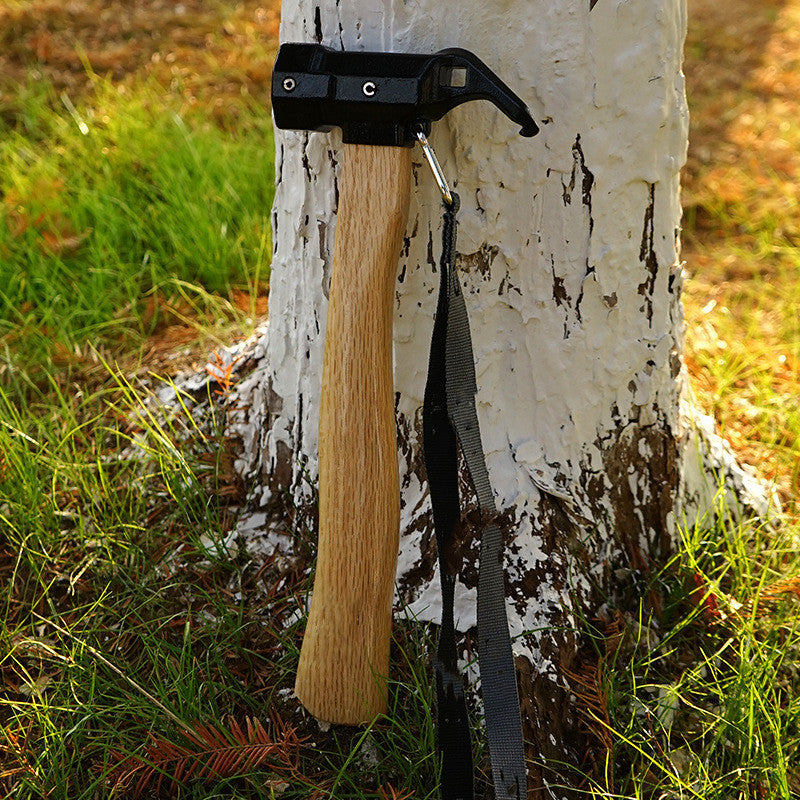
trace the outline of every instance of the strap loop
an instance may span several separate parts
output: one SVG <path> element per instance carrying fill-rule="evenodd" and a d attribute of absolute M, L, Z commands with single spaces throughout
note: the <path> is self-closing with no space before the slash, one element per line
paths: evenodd
<path fill-rule="evenodd" d="M 437 691 L 437 742 L 442 763 L 441 800 L 474 800 L 472 753 L 463 681 L 457 665 L 453 606 L 457 572 L 449 555 L 456 549 L 461 523 L 461 508 L 458 487 L 458 452 L 459 446 L 477 497 L 481 522 L 481 541 L 477 615 L 478 619 L 479 665 L 496 800 L 525 800 L 526 780 L 520 711 L 513 657 L 506 615 L 502 559 L 502 534 L 494 521 L 496 510 L 481 442 L 475 402 L 477 390 L 472 346 L 466 307 L 455 268 L 456 216 L 460 203 L 457 193 L 452 193 L 449 203 L 443 192 L 444 202 L 443 244 L 440 265 L 440 290 L 433 332 L 423 410 L 423 425 L 425 460 L 431 496 L 442 591 L 442 620 L 435 664 Z"/>

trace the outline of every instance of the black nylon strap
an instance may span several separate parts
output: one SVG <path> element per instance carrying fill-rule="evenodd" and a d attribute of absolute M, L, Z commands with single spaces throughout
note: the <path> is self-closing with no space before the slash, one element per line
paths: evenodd
<path fill-rule="evenodd" d="M 452 205 L 445 204 L 442 253 L 440 261 L 440 290 L 432 340 L 423 411 L 424 452 L 432 502 L 442 589 L 442 620 L 436 660 L 437 703 L 437 741 L 442 763 L 441 800 L 470 800 L 474 799 L 472 757 L 463 681 L 457 666 L 453 613 L 455 583 L 460 564 L 457 553 L 462 539 L 457 450 L 459 444 L 475 490 L 482 519 L 478 604 L 479 664 L 496 800 L 525 800 L 526 783 L 520 712 L 513 657 L 505 610 L 501 530 L 490 520 L 497 515 L 483 452 L 475 405 L 476 384 L 470 331 L 465 303 L 454 265 L 458 197 L 454 192 Z"/>
<path fill-rule="evenodd" d="M 474 800 L 472 753 L 463 679 L 458 669 L 453 617 L 454 591 L 458 567 L 448 556 L 458 535 L 461 519 L 458 483 L 457 436 L 448 414 L 447 404 L 446 373 L 449 268 L 455 244 L 455 216 L 459 200 L 455 196 L 452 208 L 445 211 L 440 277 L 440 289 L 432 338 L 423 409 L 424 454 L 432 504 L 442 591 L 442 617 L 435 664 L 437 696 L 437 745 L 442 763 L 441 800 Z"/>

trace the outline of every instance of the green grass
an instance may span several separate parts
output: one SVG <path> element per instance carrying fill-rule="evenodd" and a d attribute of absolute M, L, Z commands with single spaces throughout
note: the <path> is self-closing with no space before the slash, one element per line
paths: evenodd
<path fill-rule="evenodd" d="M 796 310 L 800 307 L 800 256 L 796 248 L 791 259 L 758 258 L 748 251 L 731 246 L 727 249 L 738 265 L 756 262 L 769 272 L 728 278 L 716 285 L 693 286 L 687 304 L 693 322 L 689 338 L 689 360 L 694 377 L 693 386 L 704 409 L 715 416 L 723 432 L 733 443 L 740 457 L 777 482 L 785 505 L 794 508 L 800 475 L 800 456 L 797 445 L 800 440 L 800 406 L 797 387 L 800 380 L 800 321 Z"/>
<path fill-rule="evenodd" d="M 4 557 L 9 569 L 0 634 L 0 672 L 4 694 L 0 709 L 5 741 L 0 741 L 16 798 L 89 798 L 108 785 L 110 770 L 130 754 L 142 755 L 150 734 L 176 743 L 197 723 L 224 725 L 227 716 L 268 718 L 269 708 L 292 712 L 280 693 L 292 685 L 303 621 L 295 612 L 309 585 L 304 570 L 270 569 L 223 543 L 224 529 L 213 473 L 203 455 L 218 452 L 222 445 L 211 415 L 200 424 L 188 414 L 164 421 L 149 414 L 122 375 L 117 386 L 90 403 L 138 407 L 140 424 L 123 436 L 89 408 L 60 406 L 59 422 L 23 418 L 0 394 L 0 450 L 6 455 L 0 485 Z M 319 747 L 302 749 L 297 768 L 277 776 L 256 770 L 237 780 L 188 783 L 182 797 L 272 797 L 270 786 L 279 781 L 283 798 L 304 798 L 323 788 L 338 797 L 379 797 L 376 773 L 427 798 L 435 784 L 430 684 L 427 677 L 429 639 L 419 626 L 398 625 L 394 658 L 402 665 L 392 689 L 392 712 L 365 731 L 333 731 Z M 126 441 L 134 441 L 147 458 L 104 457 L 105 448 L 118 455 Z M 311 719 L 289 719 L 300 728 L 320 734 Z M 283 578 L 284 588 L 270 591 Z"/>
<path fill-rule="evenodd" d="M 298 766 L 283 772 L 253 769 L 236 778 L 214 782 L 186 781 L 179 797 L 271 798 L 277 784 L 283 797 L 391 798 L 389 786 L 421 798 L 435 798 L 429 630 L 411 621 L 396 626 L 392 660 L 396 670 L 388 713 L 366 729 L 321 731 L 288 697 L 305 619 L 297 613 L 310 587 L 306 561 L 257 563 L 235 545 L 225 548 L 225 509 L 212 456 L 225 449 L 211 406 L 198 418 L 194 399 L 184 396 L 186 410 L 164 419 L 148 411 L 145 399 L 120 374 L 114 383 L 80 401 L 53 390 L 50 416 L 21 413 L 0 393 L 0 451 L 5 455 L 0 485 L 6 591 L 2 599 L 0 720 L 6 741 L 0 740 L 15 798 L 90 798 L 106 790 L 116 767 L 130 754 L 146 761 L 148 736 L 185 743 L 184 728 L 201 723 L 224 726 L 228 716 L 267 719 L 272 708 L 309 738 L 297 748 Z M 799 530 L 732 524 L 723 509 L 719 524 L 685 531 L 678 553 L 642 590 L 638 605 L 621 615 L 618 638 L 587 622 L 586 639 L 596 648 L 606 712 L 592 723 L 610 737 L 614 779 L 587 785 L 588 796 L 636 798 L 796 798 L 800 751 L 800 694 L 797 690 L 800 645 L 795 602 L 800 580 L 782 594 L 766 591 L 779 580 L 800 575 Z M 111 407 L 137 410 L 134 425 L 118 425 L 106 412 Z M 301 539 L 297 544 L 313 559 L 313 541 Z M 123 455 L 132 441 L 146 458 Z"/>
<path fill-rule="evenodd" d="M 797 664 L 800 657 L 800 634 L 796 612 L 796 596 L 789 592 L 768 600 L 766 586 L 800 572 L 797 530 L 735 525 L 726 519 L 723 508 L 722 520 L 710 530 L 700 527 L 684 533 L 681 549 L 649 587 L 665 601 L 662 613 L 654 613 L 649 592 L 643 595 L 638 611 L 625 620 L 623 636 L 607 661 L 604 678 L 617 771 L 616 789 L 623 797 L 704 798 L 792 798 L 800 789 L 796 764 L 800 758 L 800 697 L 797 693 Z"/>
<path fill-rule="evenodd" d="M 270 114 L 253 109 L 245 126 L 225 133 L 196 114 L 183 114 L 153 86 L 121 95 L 112 87 L 98 82 L 91 102 L 78 109 L 65 97 L 50 97 L 40 90 L 30 90 L 0 128 L 0 348 L 6 346 L 6 366 L 51 364 L 91 345 L 98 348 L 123 342 L 130 348 L 160 326 L 177 321 L 190 322 L 230 315 L 231 304 L 225 302 L 234 286 L 254 292 L 268 279 L 269 221 L 274 179 Z"/>
<path fill-rule="evenodd" d="M 225 526 L 213 470 L 205 457 L 224 448 L 211 411 L 200 424 L 188 411 L 195 401 L 185 396 L 187 412 L 167 421 L 152 415 L 122 375 L 115 385 L 77 405 L 56 392 L 57 410 L 50 419 L 19 413 L 0 391 L 0 450 L 5 455 L 0 483 L 3 562 L 6 566 L 0 635 L 1 719 L 5 738 L 0 743 L 16 798 L 90 798 L 109 781 L 109 772 L 129 754 L 142 755 L 150 735 L 181 743 L 185 730 L 200 723 L 225 726 L 227 716 L 260 718 L 268 725 L 268 710 L 289 708 L 280 693 L 292 685 L 303 621 L 295 612 L 308 590 L 308 574 L 300 567 L 271 569 L 224 543 Z M 306 797 L 315 789 L 336 791 L 336 796 L 380 797 L 374 773 L 418 788 L 418 797 L 426 797 L 435 783 L 430 684 L 426 676 L 429 640 L 418 626 L 397 626 L 394 658 L 402 664 L 392 690 L 392 712 L 365 731 L 333 731 L 319 747 L 302 749 L 300 765 L 281 776 L 283 798 Z M 223 789 L 231 797 L 268 797 L 276 776 L 256 770 L 241 780 L 189 784 L 183 797 L 211 797 Z M 135 426 L 124 434 L 99 409 L 112 407 L 138 409 Z M 319 733 L 311 719 L 290 719 L 296 726 Z M 119 455 L 134 441 L 139 454 Z M 282 578 L 284 588 L 269 591 Z"/>

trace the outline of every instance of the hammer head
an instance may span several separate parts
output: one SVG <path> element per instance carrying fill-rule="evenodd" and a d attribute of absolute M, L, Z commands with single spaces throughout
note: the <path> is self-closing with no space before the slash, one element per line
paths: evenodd
<path fill-rule="evenodd" d="M 274 68 L 272 83 L 272 101 L 275 123 L 278 128 L 320 131 L 340 127 L 346 143 L 413 147 L 418 130 L 428 135 L 431 123 L 459 104 L 474 99 L 488 99 L 521 127 L 521 136 L 533 136 L 539 131 L 524 102 L 479 59 L 468 51 L 456 48 L 443 50 L 431 55 L 336 51 L 318 44 L 290 43 L 281 45 Z"/>

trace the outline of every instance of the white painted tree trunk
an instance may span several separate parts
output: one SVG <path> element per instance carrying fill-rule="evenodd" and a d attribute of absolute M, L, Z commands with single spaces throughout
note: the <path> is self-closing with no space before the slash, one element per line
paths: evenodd
<path fill-rule="evenodd" d="M 526 729 L 537 757 L 579 764 L 582 744 L 564 676 L 576 654 L 576 611 L 595 616 L 604 603 L 618 601 L 670 550 L 677 519 L 696 508 L 705 486 L 680 408 L 683 393 L 679 177 L 687 146 L 687 116 L 681 62 L 686 18 L 683 0 L 461 0 L 457 7 L 437 0 L 283 0 L 282 41 L 315 41 L 345 49 L 429 52 L 454 45 L 474 51 L 526 101 L 542 130 L 534 140 L 519 137 L 515 126 L 486 102 L 468 103 L 434 125 L 432 143 L 460 197 L 458 261 L 472 326 L 478 377 L 478 408 L 491 480 L 510 532 L 506 550 L 510 624 L 520 665 Z M 274 210 L 275 246 L 265 360 L 237 393 L 251 396 L 231 425 L 242 441 L 240 468 L 256 481 L 257 527 L 267 520 L 267 540 L 278 543 L 286 500 L 313 518 L 317 454 L 317 425 L 328 285 L 336 218 L 340 135 L 277 131 L 276 141 L 278 186 Z M 440 194 L 418 150 L 410 212 L 397 274 L 395 320 L 395 380 L 402 504 L 398 594 L 420 620 L 437 620 L 440 610 L 430 509 L 420 446 L 422 400 L 436 296 L 441 217 Z M 473 543 L 460 579 L 456 613 L 461 631 L 474 625 L 477 543 Z M 543 769 L 533 782 L 544 787 L 549 777 Z"/>

